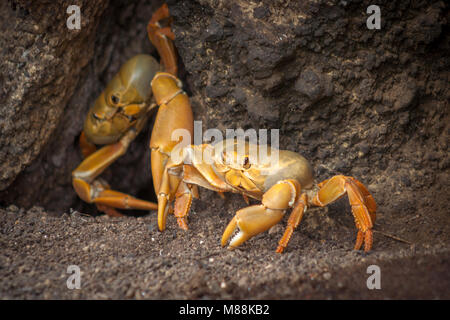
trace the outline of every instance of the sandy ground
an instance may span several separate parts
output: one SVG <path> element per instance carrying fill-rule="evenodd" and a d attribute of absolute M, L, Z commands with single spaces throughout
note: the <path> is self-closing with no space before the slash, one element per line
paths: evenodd
<path fill-rule="evenodd" d="M 76 211 L 55 217 L 37 206 L 27 211 L 12 206 L 0 211 L 0 298 L 7 299 L 262 299 L 450 299 L 450 255 L 448 231 L 448 213 L 404 215 L 392 220 L 389 214 L 379 213 L 374 236 L 374 250 L 367 254 L 352 250 L 356 233 L 352 221 L 347 202 L 342 200 L 328 208 L 309 210 L 291 240 L 287 252 L 281 255 L 274 252 L 283 231 L 283 224 L 250 240 L 239 250 L 230 251 L 220 247 L 221 233 L 236 209 L 246 205 L 238 195 L 230 195 L 224 201 L 211 192 L 202 190 L 202 200 L 195 200 L 191 213 L 188 233 L 178 229 L 173 217 L 169 217 L 167 230 L 162 233 L 157 230 L 155 212 L 142 217 L 112 218 L 104 216 L 93 217 Z M 381 290 L 369 290 L 366 284 L 368 276 L 367 267 L 374 264 L 379 265 L 381 273 Z M 67 267 L 75 264 L 81 269 L 81 290 L 67 289 Z M 397 240 L 393 236 L 409 243 Z"/>

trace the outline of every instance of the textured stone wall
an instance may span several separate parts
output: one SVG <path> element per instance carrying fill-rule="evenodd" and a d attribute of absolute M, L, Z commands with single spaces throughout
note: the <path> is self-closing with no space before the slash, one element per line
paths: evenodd
<path fill-rule="evenodd" d="M 81 30 L 69 30 L 66 25 L 67 15 L 65 1 L 8 1 L 2 1 L 0 8 L 0 23 L 1 33 L 0 40 L 1 54 L 0 67 L 2 71 L 0 81 L 2 89 L 1 96 L 2 104 L 0 108 L 0 190 L 4 190 L 13 182 L 17 175 L 33 162 L 50 139 L 53 132 L 64 117 L 67 105 L 76 88 L 82 71 L 94 54 L 95 32 L 98 28 L 99 18 L 106 8 L 108 1 L 74 1 L 82 8 L 83 16 Z"/>

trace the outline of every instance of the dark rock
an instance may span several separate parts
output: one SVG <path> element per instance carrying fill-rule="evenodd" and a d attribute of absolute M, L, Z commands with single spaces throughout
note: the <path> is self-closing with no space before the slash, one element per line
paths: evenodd
<path fill-rule="evenodd" d="M 229 90 L 228 87 L 221 85 L 210 85 L 205 88 L 205 92 L 207 96 L 211 98 L 215 98 L 223 96 L 228 93 Z"/>
<path fill-rule="evenodd" d="M 257 19 L 262 19 L 268 17 L 270 14 L 270 12 L 267 7 L 261 6 L 260 7 L 254 8 L 253 13 L 253 17 Z"/>
<path fill-rule="evenodd" d="M 386 91 L 383 97 L 383 102 L 390 107 L 392 111 L 397 111 L 405 109 L 410 106 L 416 96 L 417 91 L 417 87 L 414 79 L 408 78 L 408 79 L 395 83 L 391 89 Z"/>
<path fill-rule="evenodd" d="M 234 88 L 232 91 L 232 95 L 238 104 L 242 104 L 246 102 L 246 95 L 244 90 L 240 88 Z"/>
<path fill-rule="evenodd" d="M 211 42 L 218 41 L 222 38 L 223 34 L 223 28 L 219 23 L 218 21 L 213 18 L 208 26 L 206 30 L 206 36 L 205 40 Z"/>
<path fill-rule="evenodd" d="M 300 75 L 295 84 L 295 90 L 301 94 L 306 95 L 312 102 L 316 102 L 322 98 L 328 96 L 332 95 L 332 87 L 331 80 L 326 76 L 313 69 L 305 69 Z"/>
<path fill-rule="evenodd" d="M 96 2 L 82 1 L 84 23 L 82 26 L 83 32 L 67 29 L 66 24 L 67 15 L 65 10 L 66 6 L 61 0 L 50 3 L 43 3 L 38 1 L 31 3 L 18 1 L 21 5 L 20 12 L 28 13 L 19 15 L 4 1 L 0 6 L 1 29 L 0 46 L 3 50 L 0 65 L 2 72 L 2 86 L 7 92 L 0 108 L 0 118 L 2 122 L 0 129 L 0 149 L 7 151 L 0 160 L 0 190 L 6 189 L 23 169 L 32 163 L 50 140 L 55 129 L 64 117 L 65 107 L 76 88 L 78 82 L 82 77 L 82 70 L 93 57 L 95 45 L 95 36 L 98 28 L 100 17 L 106 9 L 107 1 Z M 74 124 L 80 123 L 75 119 Z"/>
<path fill-rule="evenodd" d="M 279 113 L 278 106 L 272 104 L 266 99 L 261 96 L 255 94 L 247 97 L 247 110 L 251 116 L 257 119 L 262 118 L 271 121 L 276 121 L 279 117 Z"/>

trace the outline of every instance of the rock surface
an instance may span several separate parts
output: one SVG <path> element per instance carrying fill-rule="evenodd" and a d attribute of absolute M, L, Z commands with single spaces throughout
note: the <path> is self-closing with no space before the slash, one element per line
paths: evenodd
<path fill-rule="evenodd" d="M 82 71 L 92 58 L 94 51 L 95 33 L 98 27 L 100 17 L 106 9 L 107 1 L 102 0 L 97 2 L 87 1 L 79 1 L 84 12 L 80 30 L 69 30 L 66 25 L 66 20 L 69 16 L 60 1 L 37 1 L 30 3 L 23 1 L 2 2 L 0 9 L 0 36 L 1 57 L 0 68 L 2 72 L 0 82 L 2 89 L 1 95 L 2 105 L 0 109 L 0 190 L 6 189 L 22 171 L 34 161 L 49 141 L 56 128 L 72 110 L 66 108 L 69 100 L 75 92 Z"/>

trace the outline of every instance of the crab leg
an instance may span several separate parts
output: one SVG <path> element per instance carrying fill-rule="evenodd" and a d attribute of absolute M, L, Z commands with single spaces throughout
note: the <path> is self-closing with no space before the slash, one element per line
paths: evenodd
<path fill-rule="evenodd" d="M 165 19 L 170 17 L 168 8 L 167 4 L 163 4 L 153 15 L 147 27 L 147 31 L 149 39 L 156 48 L 161 57 L 161 59 L 165 67 L 166 71 L 174 75 L 178 74 L 177 73 L 177 60 L 173 43 L 175 37 L 169 26 L 162 28 L 159 23 L 160 20 Z"/>
<path fill-rule="evenodd" d="M 354 178 L 352 178 L 353 180 L 359 188 L 364 198 L 365 204 L 369 212 L 372 222 L 373 223 L 375 223 L 376 217 L 376 211 L 377 207 L 374 199 L 367 189 L 361 182 Z"/>
<path fill-rule="evenodd" d="M 153 79 L 151 84 L 155 99 L 159 107 L 155 121 L 150 142 L 151 154 L 151 166 L 155 192 L 158 197 L 158 224 L 161 231 L 165 229 L 165 218 L 167 214 L 166 208 L 168 200 L 172 198 L 178 187 L 179 181 L 171 187 L 169 180 L 181 180 L 181 178 L 175 177 L 170 178 L 166 170 L 170 159 L 171 153 L 176 146 L 181 144 L 188 145 L 192 144 L 193 130 L 193 115 L 189 100 L 186 94 L 181 88 L 182 85 L 180 79 L 169 73 L 157 73 Z M 173 139 L 172 135 L 176 132 L 177 129 L 182 135 Z M 163 175 L 167 175 L 166 179 Z"/>
<path fill-rule="evenodd" d="M 237 211 L 235 215 L 226 228 L 222 236 L 221 245 L 225 246 L 228 240 L 237 228 L 239 228 L 239 233 L 231 239 L 228 249 L 234 249 L 252 237 L 267 230 L 279 222 L 283 217 L 286 210 L 294 205 L 301 189 L 300 184 L 294 180 L 283 180 L 272 186 L 263 196 L 261 205 L 250 206 Z"/>
<path fill-rule="evenodd" d="M 326 180 L 319 184 L 320 189 L 311 202 L 317 206 L 325 206 L 347 194 L 349 199 L 358 232 L 355 246 L 355 250 L 359 250 L 363 243 L 365 244 L 364 250 L 367 252 L 372 249 L 373 235 L 371 229 L 375 220 L 376 205 L 373 198 L 363 184 L 354 178 L 341 175 L 338 175 Z"/>
<path fill-rule="evenodd" d="M 94 179 L 98 176 L 112 163 L 118 158 L 125 153 L 130 143 L 135 138 L 135 132 L 131 131 L 126 135 L 117 143 L 105 146 L 96 151 L 86 158 L 72 173 L 72 180 L 73 186 L 76 192 L 81 199 L 89 203 L 95 203 L 99 209 L 110 215 L 116 216 L 121 214 L 111 208 L 148 210 L 155 210 L 158 204 L 135 198 L 127 194 L 115 191 L 110 189 L 107 183 L 99 179 Z"/>
<path fill-rule="evenodd" d="M 184 165 L 180 163 L 173 163 L 171 159 L 169 159 L 165 166 L 162 176 L 158 194 L 158 226 L 161 232 L 165 229 L 167 215 L 169 211 L 169 204 L 175 197 L 175 203 L 173 212 L 177 220 L 179 227 L 184 230 L 188 230 L 187 221 L 187 217 L 189 212 L 193 197 L 198 198 L 198 191 L 196 185 L 191 185 L 187 182 L 192 180 L 207 184 L 207 182 L 197 170 L 188 165 Z M 222 190 L 211 186 L 209 188 L 217 191 Z"/>
<path fill-rule="evenodd" d="M 86 136 L 84 131 L 82 131 L 79 140 L 79 145 L 84 158 L 86 158 L 97 150 L 96 146 L 92 143 L 87 140 Z"/>
<path fill-rule="evenodd" d="M 307 195 L 303 193 L 297 201 L 292 211 L 287 224 L 286 230 L 282 238 L 280 239 L 278 247 L 276 251 L 278 253 L 282 253 L 286 247 L 294 231 L 300 223 L 302 219 L 303 215 L 307 208 Z"/>
<path fill-rule="evenodd" d="M 187 218 L 193 198 L 198 198 L 198 194 L 197 185 L 217 192 L 220 194 L 235 190 L 218 177 L 211 165 L 201 162 L 197 157 L 203 155 L 204 150 L 210 146 L 205 144 L 203 145 L 191 145 L 183 148 L 183 158 L 176 160 L 172 157 L 165 163 L 158 194 L 158 225 L 161 231 L 165 229 L 166 218 L 170 208 L 169 203 L 175 199 L 174 214 L 181 229 L 187 230 Z"/>
<path fill-rule="evenodd" d="M 180 228 L 184 230 L 188 230 L 187 222 L 187 218 L 191 205 L 193 196 L 191 190 L 185 182 L 181 181 L 177 190 L 176 194 L 176 198 L 174 208 L 174 214 L 177 219 L 178 224 Z"/>
<path fill-rule="evenodd" d="M 187 217 L 192 201 L 193 195 L 196 195 L 182 179 L 182 165 L 174 163 L 172 163 L 170 159 L 165 166 L 158 194 L 157 193 L 158 201 L 158 226 L 161 232 L 165 229 L 167 215 L 169 212 L 169 203 L 175 198 L 174 214 L 181 229 L 186 230 L 188 229 L 187 224 Z"/>

